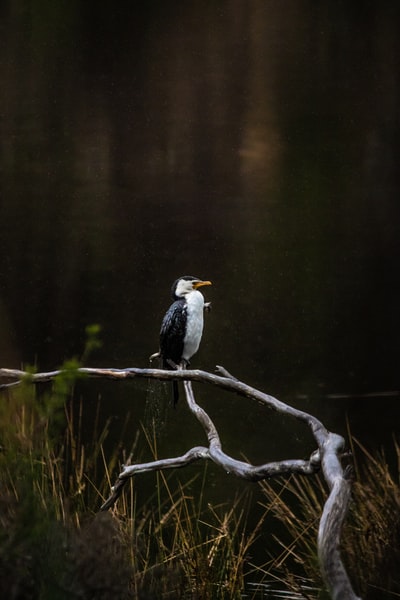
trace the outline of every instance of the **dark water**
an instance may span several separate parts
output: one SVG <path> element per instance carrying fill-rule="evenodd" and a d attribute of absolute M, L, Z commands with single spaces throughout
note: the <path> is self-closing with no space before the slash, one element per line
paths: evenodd
<path fill-rule="evenodd" d="M 159 325 L 169 301 L 170 284 L 180 274 L 192 274 L 214 281 L 205 292 L 214 309 L 207 319 L 203 344 L 192 365 L 211 370 L 220 363 L 236 376 L 321 417 L 329 428 L 344 433 L 347 415 L 354 433 L 370 446 L 380 446 L 399 428 L 399 396 L 375 396 L 400 389 L 399 356 L 400 322 L 399 249 L 399 10 L 394 2 L 371 3 L 287 1 L 175 2 L 117 2 L 42 1 L 40 8 L 26 0 L 8 0 L 0 7 L 0 157 L 1 179 L 0 220 L 0 364 L 9 368 L 35 363 L 40 371 L 59 366 L 66 358 L 82 353 L 87 323 L 101 323 L 103 346 L 90 359 L 90 366 L 148 366 L 147 357 L 157 350 Z M 314 447 L 308 432 L 240 399 L 198 387 L 198 397 L 218 424 L 227 451 L 261 462 L 284 456 L 305 456 Z M 136 427 L 145 415 L 147 384 L 103 384 L 97 381 L 87 387 L 85 401 L 89 412 L 101 394 L 104 417 L 116 415 L 115 439 L 125 413 L 130 410 Z M 166 419 L 165 454 L 179 452 L 205 440 L 182 404 Z"/>

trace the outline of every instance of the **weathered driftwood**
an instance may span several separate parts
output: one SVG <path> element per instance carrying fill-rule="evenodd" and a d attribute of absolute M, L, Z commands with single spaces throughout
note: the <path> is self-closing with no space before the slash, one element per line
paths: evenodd
<path fill-rule="evenodd" d="M 101 510 L 106 510 L 114 505 L 130 477 L 144 472 L 180 468 L 199 460 L 211 460 L 226 471 L 246 480 L 255 481 L 289 473 L 311 475 L 321 469 L 330 491 L 320 521 L 317 545 L 322 574 L 334 600 L 359 600 L 353 590 L 340 556 L 339 546 L 342 525 L 347 513 L 351 489 L 350 473 L 342 471 L 341 458 L 344 447 L 344 439 L 339 435 L 329 432 L 319 420 L 310 414 L 294 408 L 236 379 L 222 367 L 217 367 L 216 374 L 198 370 L 169 371 L 157 369 L 144 369 L 134 368 L 122 369 L 78 368 L 78 372 L 89 377 L 119 379 L 142 378 L 164 380 L 183 380 L 188 407 L 203 427 L 208 439 L 208 446 L 195 446 L 181 456 L 137 464 L 124 466 L 111 491 L 111 495 L 102 505 Z M 310 428 L 317 444 L 317 448 L 308 460 L 296 459 L 272 462 L 257 466 L 232 458 L 223 451 L 221 441 L 217 430 L 209 415 L 197 403 L 193 393 L 191 381 L 207 383 L 262 403 L 269 408 L 306 423 Z M 0 369 L 0 378 L 10 380 L 0 388 L 16 385 L 24 379 L 35 383 L 50 381 L 63 371 L 58 370 L 45 373 L 29 374 L 21 370 Z"/>

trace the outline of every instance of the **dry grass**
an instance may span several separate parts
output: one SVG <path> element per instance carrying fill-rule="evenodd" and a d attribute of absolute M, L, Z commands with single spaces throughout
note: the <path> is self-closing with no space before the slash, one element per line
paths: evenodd
<path fill-rule="evenodd" d="M 373 456 L 360 444 L 353 440 L 353 450 L 355 477 L 352 502 L 349 515 L 343 531 L 341 549 L 344 562 L 357 592 L 364 600 L 389 599 L 400 597 L 400 451 L 398 443 L 394 440 L 394 448 L 398 465 L 390 469 L 384 453 Z M 294 476 L 281 482 L 263 481 L 261 485 L 266 501 L 265 506 L 272 509 L 276 518 L 282 525 L 282 533 L 275 538 L 282 551 L 273 557 L 263 567 L 269 579 L 272 573 L 279 581 L 284 581 L 286 587 L 296 593 L 301 592 L 304 598 L 320 598 L 324 593 L 304 590 L 304 579 L 321 591 L 324 587 L 320 574 L 316 549 L 316 543 L 319 520 L 327 494 L 326 486 L 321 476 L 313 478 L 300 478 Z"/>
<path fill-rule="evenodd" d="M 359 457 L 353 495 L 354 499 L 348 524 L 344 530 L 345 540 L 344 551 L 350 572 L 355 580 L 359 581 L 363 597 L 374 599 L 378 597 L 400 598 L 400 447 L 395 439 L 393 445 L 397 464 L 390 470 L 384 451 L 374 456 L 359 443 L 354 440 L 354 454 Z"/>
<path fill-rule="evenodd" d="M 185 598 L 212 600 L 241 598 L 244 582 L 244 572 L 247 555 L 262 525 L 263 517 L 248 533 L 247 516 L 251 502 L 249 494 L 238 498 L 228 505 L 212 506 L 208 504 L 204 493 L 207 473 L 203 472 L 203 482 L 188 481 L 183 485 L 172 474 L 156 473 L 156 493 L 138 507 L 133 480 L 129 482 L 130 492 L 126 493 L 112 512 L 105 514 L 95 514 L 103 498 L 109 493 L 110 480 L 120 468 L 118 453 L 106 461 L 103 448 L 108 432 L 108 422 L 100 431 L 95 418 L 93 441 L 85 444 L 81 437 L 83 416 L 81 403 L 75 415 L 69 386 L 63 381 L 38 396 L 29 382 L 2 395 L 0 414 L 0 435 L 2 451 L 0 455 L 0 596 L 11 599 L 90 598 L 174 599 Z M 156 442 L 147 435 L 147 442 L 156 458 Z M 129 454 L 136 454 L 136 442 Z"/>
<path fill-rule="evenodd" d="M 292 597 L 313 598 L 324 597 L 316 550 L 317 528 L 327 492 L 321 477 L 265 481 L 260 485 L 265 498 L 258 523 L 249 527 L 248 516 L 255 506 L 249 494 L 244 495 L 225 505 L 212 506 L 207 503 L 205 469 L 202 481 L 189 480 L 183 485 L 174 474 L 156 473 L 155 493 L 139 506 L 132 479 L 117 507 L 107 514 L 95 514 L 103 498 L 108 495 L 111 483 L 123 460 L 126 464 L 133 454 L 138 459 L 138 437 L 127 454 L 121 448 L 106 461 L 103 446 L 108 434 L 109 423 L 100 429 L 98 416 L 94 419 L 92 441 L 83 443 L 82 436 L 83 409 L 81 404 L 75 414 L 71 393 L 74 382 L 74 368 L 72 364 L 66 377 L 39 394 L 29 382 L 2 394 L 0 405 L 0 596 L 10 600 L 92 598 L 99 600 L 111 598 L 144 600 L 173 599 L 229 600 L 242 598 L 245 572 L 257 581 L 274 578 L 292 592 Z M 343 535 L 342 554 L 357 591 L 365 600 L 400 597 L 400 578 L 397 571 L 400 560 L 400 448 L 395 441 L 396 468 L 389 469 L 385 455 L 374 456 L 355 442 L 353 447 L 355 480 L 351 510 Z M 265 526 L 266 516 L 272 514 L 281 527 L 281 532 L 276 534 L 273 555 L 262 565 L 250 563 L 251 548 Z M 157 455 L 156 439 L 145 432 L 145 437 L 155 459 Z"/>

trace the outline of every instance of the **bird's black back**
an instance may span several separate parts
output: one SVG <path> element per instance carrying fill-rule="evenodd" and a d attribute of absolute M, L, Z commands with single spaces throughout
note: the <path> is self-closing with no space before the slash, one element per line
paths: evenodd
<path fill-rule="evenodd" d="M 163 360 L 163 368 L 172 368 L 168 363 L 168 359 L 178 365 L 181 361 L 183 351 L 187 311 L 186 303 L 184 299 L 178 299 L 172 304 L 163 318 L 160 334 L 160 354 Z"/>

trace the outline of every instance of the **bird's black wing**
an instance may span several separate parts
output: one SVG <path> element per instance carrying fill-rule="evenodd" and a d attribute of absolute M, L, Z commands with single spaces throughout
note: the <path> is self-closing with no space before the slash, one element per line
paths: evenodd
<path fill-rule="evenodd" d="M 186 328 L 187 308 L 184 299 L 176 301 L 172 304 L 163 318 L 160 334 L 160 354 L 163 360 L 163 364 L 164 368 L 171 368 L 167 361 L 169 360 L 176 364 L 180 363 L 182 357 L 185 333 Z"/>

